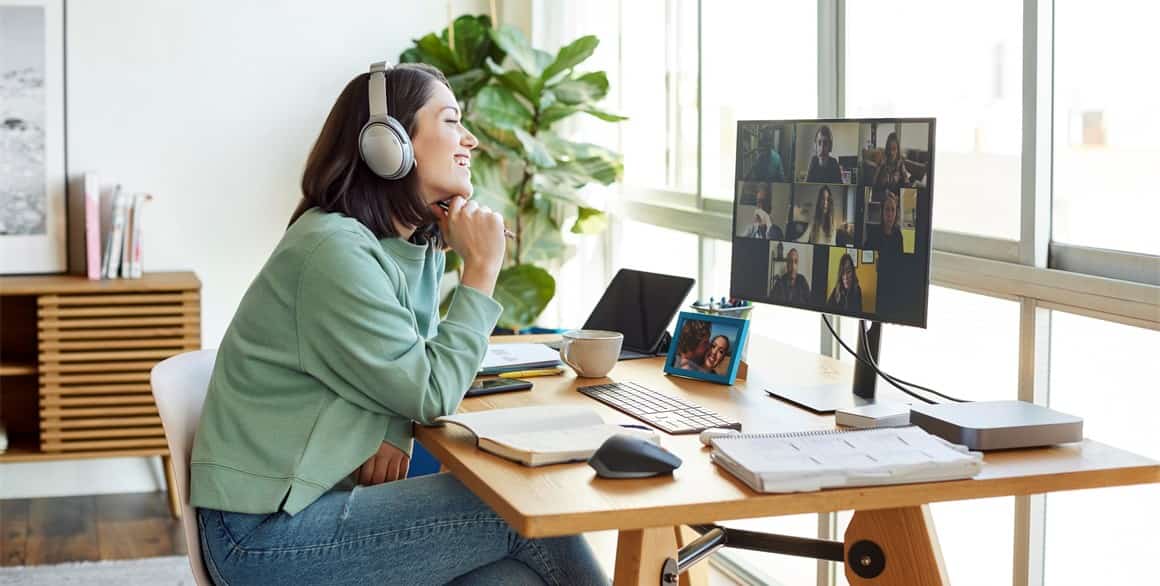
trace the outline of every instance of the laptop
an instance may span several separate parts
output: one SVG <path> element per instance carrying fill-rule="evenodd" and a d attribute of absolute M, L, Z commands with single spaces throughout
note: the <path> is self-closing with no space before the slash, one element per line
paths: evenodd
<path fill-rule="evenodd" d="M 614 277 L 582 328 L 618 331 L 625 335 L 620 356 L 621 360 L 653 357 L 666 350 L 668 334 L 667 329 L 694 285 L 694 279 L 627 269 L 621 269 Z"/>

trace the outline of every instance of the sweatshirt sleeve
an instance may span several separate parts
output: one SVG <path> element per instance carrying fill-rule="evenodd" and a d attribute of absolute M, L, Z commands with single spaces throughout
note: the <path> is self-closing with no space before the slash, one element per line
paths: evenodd
<path fill-rule="evenodd" d="M 475 376 L 487 347 L 488 338 L 503 308 L 484 293 L 462 285 L 457 288 L 445 319 L 438 324 L 435 335 L 427 340 L 419 333 L 412 311 L 399 297 L 401 274 L 390 274 L 358 235 L 336 233 L 315 248 L 303 267 L 296 308 L 300 366 L 343 398 L 373 412 L 401 416 L 427 425 L 440 416 L 453 413 Z"/>

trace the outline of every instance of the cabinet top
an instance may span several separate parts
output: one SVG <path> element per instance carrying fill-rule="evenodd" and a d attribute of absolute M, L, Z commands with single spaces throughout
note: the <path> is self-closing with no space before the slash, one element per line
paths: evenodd
<path fill-rule="evenodd" d="M 73 275 L 50 275 L 6 276 L 0 277 L 0 296 L 31 295 L 66 293 L 90 293 L 201 290 L 201 283 L 195 273 L 187 271 L 177 272 L 153 272 L 144 274 L 142 278 L 90 280 L 83 276 Z"/>

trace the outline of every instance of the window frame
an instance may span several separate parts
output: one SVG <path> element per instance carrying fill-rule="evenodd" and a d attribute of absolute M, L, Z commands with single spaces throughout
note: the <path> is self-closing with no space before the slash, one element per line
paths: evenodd
<path fill-rule="evenodd" d="M 944 230 L 934 230 L 931 279 L 932 284 L 1020 302 L 1018 399 L 1047 405 L 1052 309 L 1160 331 L 1160 256 L 1085 247 L 1052 241 L 1054 10 L 1054 0 L 1023 0 L 1021 212 L 1019 241 Z M 712 262 L 711 239 L 732 241 L 731 201 L 704 197 L 701 168 L 703 151 L 702 115 L 698 115 L 696 194 L 620 185 L 620 198 L 613 206 L 614 215 L 698 235 L 701 242 L 698 273 L 703 277 L 710 273 L 704 262 Z M 845 78 L 846 0 L 817 0 L 818 117 L 843 117 L 845 112 Z M 1043 585 L 1045 504 L 1043 495 L 1016 497 L 1013 584 L 1020 586 Z M 700 104 L 702 61 L 701 13 L 703 0 L 697 0 L 697 95 Z M 832 539 L 837 536 L 836 515 L 822 514 L 818 521 L 818 537 Z M 818 585 L 833 584 L 838 567 L 828 562 L 819 562 Z M 839 357 L 835 341 L 818 318 L 822 334 L 820 353 Z M 700 297 L 708 294 L 701 278 L 698 283 Z"/>

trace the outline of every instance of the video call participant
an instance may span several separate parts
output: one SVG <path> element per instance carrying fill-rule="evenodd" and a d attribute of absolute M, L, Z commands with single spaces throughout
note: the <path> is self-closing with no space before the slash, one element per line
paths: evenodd
<path fill-rule="evenodd" d="M 853 259 L 848 253 L 844 253 L 839 261 L 838 278 L 834 288 L 827 300 L 827 307 L 846 312 L 862 312 L 862 294 Z"/>
<path fill-rule="evenodd" d="M 777 277 L 771 289 L 771 297 L 775 302 L 804 304 L 809 302 L 810 288 L 807 279 L 798 272 L 799 255 L 796 248 L 791 248 L 787 254 L 786 261 L 786 271 L 781 275 Z"/>
<path fill-rule="evenodd" d="M 810 225 L 806 231 L 806 237 L 802 240 L 814 244 L 835 245 L 839 229 L 834 220 L 834 205 L 831 191 L 828 186 L 823 186 L 818 190 L 813 211 L 813 217 Z"/>
<path fill-rule="evenodd" d="M 752 238 L 762 238 L 779 240 L 783 238 L 782 231 L 780 227 L 774 225 L 770 212 L 771 207 L 769 190 L 768 186 L 763 185 L 758 188 L 756 195 L 756 204 L 752 221 L 744 236 Z"/>
<path fill-rule="evenodd" d="M 888 136 L 886 142 L 884 159 L 877 169 L 872 184 L 875 194 L 879 197 L 889 191 L 898 193 L 898 188 L 909 184 L 910 178 L 901 156 L 899 141 L 895 132 L 891 132 Z"/>
<path fill-rule="evenodd" d="M 815 133 L 815 156 L 811 157 L 806 180 L 807 182 L 828 183 L 842 183 L 841 170 L 837 160 L 831 156 L 833 145 L 833 136 L 829 125 L 821 125 Z"/>
<path fill-rule="evenodd" d="M 882 222 L 872 228 L 866 239 L 865 248 L 878 250 L 877 273 L 877 313 L 891 316 L 900 308 L 904 308 L 908 302 L 904 297 L 907 291 L 904 280 L 906 276 L 904 266 L 903 240 L 898 222 L 899 199 L 897 194 L 888 191 L 886 197 L 882 204 Z"/>
<path fill-rule="evenodd" d="M 758 147 L 752 154 L 754 159 L 751 163 L 749 174 L 742 180 L 749 181 L 776 182 L 785 182 L 783 162 L 770 133 L 764 132 L 760 134 Z"/>

